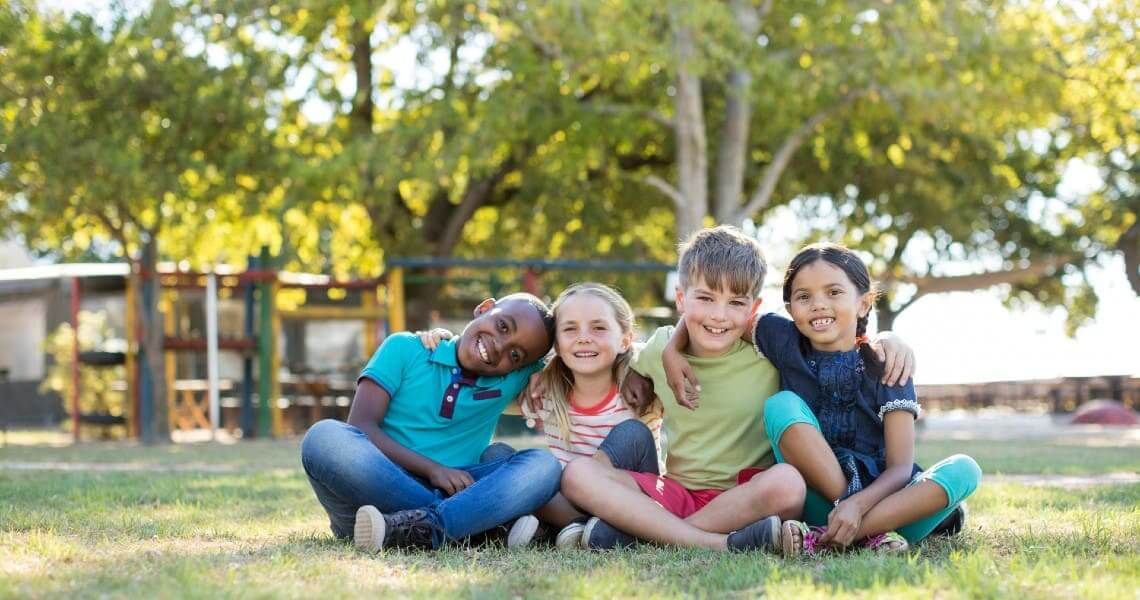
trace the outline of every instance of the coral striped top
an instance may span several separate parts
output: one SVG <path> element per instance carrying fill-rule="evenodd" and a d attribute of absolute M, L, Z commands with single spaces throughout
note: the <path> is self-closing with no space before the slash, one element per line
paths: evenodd
<path fill-rule="evenodd" d="M 568 412 L 570 424 L 570 440 L 562 440 L 562 431 L 547 404 L 550 400 L 544 399 L 544 404 L 538 415 L 526 415 L 540 419 L 547 446 L 564 467 L 571 460 L 580 456 L 589 457 L 593 456 L 602 442 L 615 426 L 629 419 L 637 419 L 637 415 L 627 404 L 618 392 L 616 383 L 603 400 L 591 407 L 578 407 L 571 402 Z M 661 458 L 660 436 L 662 423 L 660 415 L 651 413 L 644 419 L 654 437 L 659 461 L 659 469 L 663 469 L 664 462 Z"/>

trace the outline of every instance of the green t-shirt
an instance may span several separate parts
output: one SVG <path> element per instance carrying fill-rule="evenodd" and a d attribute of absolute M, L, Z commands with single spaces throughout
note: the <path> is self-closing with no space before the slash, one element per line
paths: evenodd
<path fill-rule="evenodd" d="M 678 404 L 667 384 L 661 358 L 674 326 L 660 327 L 633 359 L 632 368 L 652 381 L 664 408 L 664 425 L 668 442 L 667 475 L 689 489 L 727 489 L 736 485 L 738 472 L 748 467 L 768 467 L 774 463 L 770 442 L 766 434 L 763 421 L 764 401 L 779 390 L 779 374 L 767 359 L 759 356 L 750 344 L 739 339 L 726 354 L 712 358 L 700 358 L 685 354 L 702 386 L 699 409 L 690 410 Z"/>

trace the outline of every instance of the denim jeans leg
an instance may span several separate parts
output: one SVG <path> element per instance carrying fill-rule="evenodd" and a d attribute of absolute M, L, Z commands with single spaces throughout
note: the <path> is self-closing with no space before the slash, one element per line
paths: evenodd
<path fill-rule="evenodd" d="M 338 538 L 352 537 L 356 509 L 363 505 L 374 505 L 383 513 L 415 508 L 424 508 L 440 500 L 443 494 L 431 488 L 385 456 L 358 428 L 336 420 L 326 419 L 314 424 L 306 434 L 301 444 L 301 458 L 303 467 L 318 500 L 328 513 L 332 532 Z"/>
<path fill-rule="evenodd" d="M 500 459 L 507 458 L 517 451 L 511 446 L 503 442 L 496 442 L 489 445 L 480 455 L 479 463 L 482 464 L 492 462 Z"/>
<path fill-rule="evenodd" d="M 604 452 L 614 467 L 618 469 L 646 473 L 659 474 L 659 467 L 656 444 L 649 428 L 642 421 L 635 419 L 629 419 L 612 428 L 610 432 L 600 445 L 599 450 Z"/>
<path fill-rule="evenodd" d="M 434 543 L 437 547 L 445 542 L 461 539 L 475 533 L 481 532 L 526 514 L 532 513 L 551 499 L 558 489 L 561 475 L 561 463 L 546 449 L 530 449 L 517 452 L 507 457 L 463 468 L 475 478 L 475 483 L 459 493 L 433 504 L 430 508 L 433 517 L 438 519 L 439 531 Z"/>

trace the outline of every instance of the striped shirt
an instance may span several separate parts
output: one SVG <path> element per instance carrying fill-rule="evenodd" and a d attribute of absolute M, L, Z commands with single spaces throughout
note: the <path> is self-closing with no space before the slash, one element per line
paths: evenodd
<path fill-rule="evenodd" d="M 564 440 L 561 429 L 549 406 L 549 399 L 544 398 L 543 406 L 538 415 L 526 415 L 540 420 L 546 443 L 550 450 L 564 467 L 570 461 L 578 457 L 592 457 L 597 451 L 599 446 L 615 426 L 629 419 L 637 419 L 637 415 L 627 404 L 618 392 L 618 387 L 614 385 L 604 399 L 591 407 L 578 407 L 571 401 L 568 411 L 570 426 L 570 440 Z M 660 435 L 662 422 L 659 414 L 650 413 L 644 420 L 653 435 L 659 460 L 659 469 L 663 468 L 664 463 L 661 459 Z"/>

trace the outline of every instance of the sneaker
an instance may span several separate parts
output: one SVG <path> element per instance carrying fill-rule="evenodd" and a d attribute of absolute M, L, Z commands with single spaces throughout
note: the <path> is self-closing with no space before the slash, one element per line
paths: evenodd
<path fill-rule="evenodd" d="M 965 502 L 962 502 L 940 523 L 931 531 L 930 536 L 942 535 L 947 536 L 952 536 L 957 534 L 965 528 L 968 514 L 968 510 Z"/>
<path fill-rule="evenodd" d="M 506 546 L 509 548 L 526 547 L 535 541 L 537 532 L 540 528 L 540 522 L 535 516 L 527 514 L 517 518 L 511 526 L 508 532 Z"/>
<path fill-rule="evenodd" d="M 781 551 L 781 521 L 778 516 L 774 515 L 757 521 L 742 529 L 729 533 L 727 539 L 728 550 L 737 551 L 763 550 L 776 553 Z"/>
<path fill-rule="evenodd" d="M 579 522 L 573 522 L 562 528 L 557 535 L 555 539 L 555 547 L 561 550 L 578 548 L 582 547 L 583 535 L 586 525 Z"/>
<path fill-rule="evenodd" d="M 420 509 L 406 510 L 384 515 L 374 506 L 366 505 L 359 508 L 356 514 L 353 539 L 355 547 L 370 552 L 376 552 L 383 548 L 421 548 L 428 549 L 432 547 L 432 536 L 434 528 L 428 519 L 427 511 Z"/>
<path fill-rule="evenodd" d="M 637 543 L 636 538 L 615 528 L 597 517 L 592 517 L 585 525 L 582 533 L 581 542 L 582 547 L 594 550 L 601 550 L 627 548 L 634 547 Z"/>

